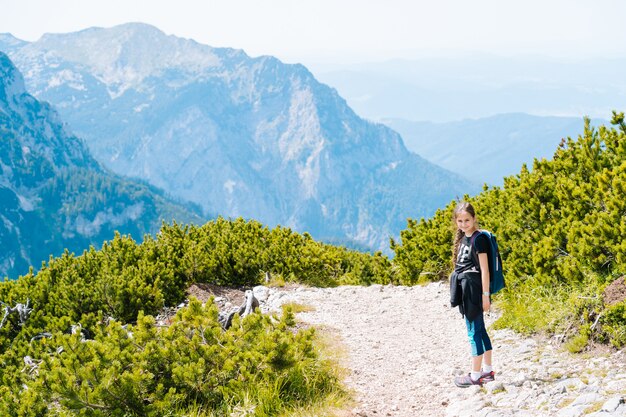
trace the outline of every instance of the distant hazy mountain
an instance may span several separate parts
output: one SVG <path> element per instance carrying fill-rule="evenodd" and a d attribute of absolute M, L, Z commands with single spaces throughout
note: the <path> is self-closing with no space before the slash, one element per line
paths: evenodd
<path fill-rule="evenodd" d="M 523 163 L 531 167 L 534 158 L 551 158 L 562 138 L 570 137 L 574 138 L 583 133 L 585 120 L 577 118 L 555 117 L 541 117 L 524 114 L 503 114 L 481 119 L 470 119 L 448 123 L 414 122 L 398 119 L 389 119 L 384 122 L 401 134 L 407 147 L 430 161 L 450 170 L 461 174 L 479 183 L 487 183 L 491 185 L 503 185 L 503 177 L 518 173 Z M 591 125 L 606 124 L 603 120 L 593 120 Z"/>
<path fill-rule="evenodd" d="M 0 50 L 6 54 L 10 54 L 26 45 L 27 42 L 14 37 L 10 34 L 4 33 L 0 33 Z"/>
<path fill-rule="evenodd" d="M 626 107 L 626 59 L 590 59 L 584 60 L 562 59 L 537 56 L 503 57 L 488 55 L 459 55 L 453 58 L 434 57 L 415 60 L 395 60 L 384 62 L 346 66 L 340 69 L 321 69 L 315 73 L 319 80 L 337 89 L 339 93 L 358 114 L 369 119 L 379 121 L 386 118 L 398 118 L 416 121 L 446 122 L 470 118 L 482 118 L 505 113 L 521 113 L 578 117 L 586 116 L 604 118 L 609 117 L 613 109 L 623 111 Z"/>
<path fill-rule="evenodd" d="M 141 24 L 127 24 L 108 29 L 92 28 L 77 33 L 46 35 L 36 43 L 19 44 L 10 36 L 10 55 L 25 74 L 27 84 L 36 96 L 53 103 L 75 132 L 85 139 L 98 160 L 118 173 L 142 178 L 176 196 L 196 203 L 212 213 L 257 219 L 269 225 L 280 224 L 311 233 L 314 237 L 352 240 L 376 248 L 387 248 L 389 235 L 396 234 L 406 225 L 406 218 L 428 216 L 455 196 L 476 191 L 477 186 L 407 151 L 399 135 L 384 125 L 367 122 L 356 115 L 336 91 L 318 82 L 306 68 L 300 65 L 286 65 L 271 57 L 250 58 L 240 50 L 208 47 L 193 41 L 165 35 L 156 28 Z"/>
<path fill-rule="evenodd" d="M 200 217 L 170 202 L 150 187 L 120 178 L 106 171 L 92 158 L 83 142 L 67 132 L 57 113 L 46 102 L 40 102 L 26 92 L 22 76 L 5 54 L 0 53 L 0 197 L 0 274 L 12 276 L 27 273 L 30 265 L 37 268 L 52 255 L 60 255 L 66 248 L 80 253 L 90 245 L 101 246 L 103 241 L 113 238 L 115 231 L 132 234 L 135 239 L 142 239 L 144 234 L 157 231 L 162 220 L 199 221 Z"/>

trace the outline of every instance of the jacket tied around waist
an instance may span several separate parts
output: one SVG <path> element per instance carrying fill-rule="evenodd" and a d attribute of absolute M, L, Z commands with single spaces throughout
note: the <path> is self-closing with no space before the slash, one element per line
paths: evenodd
<path fill-rule="evenodd" d="M 450 297 L 451 307 L 459 307 L 459 312 L 471 322 L 483 311 L 482 306 L 482 285 L 481 276 L 480 271 L 470 270 L 462 272 L 453 272 L 450 277 Z"/>

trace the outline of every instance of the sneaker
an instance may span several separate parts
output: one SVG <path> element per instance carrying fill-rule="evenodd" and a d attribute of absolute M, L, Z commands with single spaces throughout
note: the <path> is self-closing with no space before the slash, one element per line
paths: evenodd
<path fill-rule="evenodd" d="M 457 377 L 454 380 L 455 385 L 458 387 L 465 388 L 473 385 L 477 385 L 482 386 L 482 379 L 476 380 L 477 381 L 472 380 L 470 374 L 468 374 L 463 376 Z"/>
<path fill-rule="evenodd" d="M 489 382 L 491 382 L 495 380 L 495 373 L 492 371 L 488 373 L 482 373 L 481 377 L 479 379 L 482 383 Z"/>

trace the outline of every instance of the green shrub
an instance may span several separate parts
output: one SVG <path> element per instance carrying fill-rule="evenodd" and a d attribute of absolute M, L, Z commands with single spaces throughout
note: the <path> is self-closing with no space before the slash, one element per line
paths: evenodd
<path fill-rule="evenodd" d="M 624 346 L 623 324 L 619 308 L 611 308 L 604 312 L 596 292 L 601 286 L 626 272 L 626 245 L 623 238 L 626 225 L 626 129 L 623 113 L 614 113 L 612 122 L 619 129 L 602 126 L 594 130 L 586 118 L 584 133 L 576 139 L 563 139 L 551 160 L 535 160 L 531 167 L 523 166 L 517 175 L 504 178 L 504 187 L 485 187 L 482 193 L 474 197 L 463 197 L 475 206 L 481 227 L 497 234 L 509 291 L 501 299 L 504 315 L 498 324 L 526 332 L 557 329 L 559 323 L 579 328 L 578 320 L 583 319 L 583 323 L 593 324 L 598 317 L 603 317 L 603 331 L 594 326 L 589 336 L 593 340 L 606 340 L 618 346 Z M 447 277 L 451 273 L 452 215 L 456 202 L 453 201 L 430 219 L 417 221 L 409 219 L 407 228 L 400 233 L 400 242 L 391 241 L 394 253 L 394 270 L 400 282 L 412 284 L 425 280 L 435 280 Z M 581 298 L 567 297 L 568 292 L 596 300 L 581 306 Z"/>
<path fill-rule="evenodd" d="M 289 408 L 311 404 L 338 390 L 338 381 L 331 367 L 320 360 L 313 346 L 314 330 L 293 331 L 288 324 L 294 320 L 288 311 L 278 321 L 257 313 L 243 319 L 235 318 L 229 331 L 223 331 L 217 319 L 217 309 L 212 302 L 203 306 L 193 298 L 189 306 L 179 311 L 170 327 L 158 328 L 153 317 L 140 314 L 135 326 L 124 326 L 116 321 L 99 327 L 93 340 L 83 341 L 79 334 L 72 335 L 57 333 L 36 359 L 41 362 L 37 371 L 24 380 L 25 386 L 17 395 L 28 403 L 28 410 L 15 405 L 11 393 L 1 402 L 4 415 L 45 415 L 46 404 L 55 404 L 56 413 L 71 415 L 108 416 L 127 415 L 164 416 L 176 410 L 193 409 L 201 404 L 203 409 L 216 412 L 239 407 L 255 409 L 254 416 L 271 416 Z"/>
<path fill-rule="evenodd" d="M 190 285 L 199 282 L 233 286 L 251 286 L 262 282 L 262 270 L 287 281 L 326 286 L 344 283 L 389 283 L 393 278 L 390 261 L 380 253 L 371 255 L 319 243 L 306 234 L 297 234 L 287 228 L 277 227 L 271 230 L 254 221 L 218 219 L 201 226 L 164 225 L 156 238 L 147 237 L 140 245 L 130 237 L 117 234 L 99 250 L 92 248 L 79 256 L 67 252 L 43 265 L 36 275 L 31 272 L 16 280 L 0 282 L 0 300 L 11 306 L 28 302 L 32 310 L 25 324 L 19 321 L 16 314 L 9 315 L 0 332 L 0 416 L 66 416 L 185 415 L 186 410 L 199 410 L 207 415 L 224 415 L 242 407 L 253 407 L 256 416 L 273 415 L 288 409 L 308 407 L 340 392 L 333 367 L 320 358 L 313 347 L 314 335 L 312 331 L 293 332 L 293 314 L 288 312 L 278 321 L 257 314 L 233 322 L 233 327 L 224 333 L 217 322 L 217 312 L 210 302 L 205 308 L 195 301 L 180 312 L 169 328 L 156 328 L 154 316 L 167 306 L 175 306 L 182 302 Z"/>
<path fill-rule="evenodd" d="M 601 317 L 602 329 L 607 335 L 612 344 L 617 348 L 621 348 L 626 346 L 626 301 L 611 306 L 606 309 L 603 316 Z"/>
<path fill-rule="evenodd" d="M 577 334 L 572 337 L 566 344 L 566 349 L 572 353 L 579 353 L 583 351 L 589 342 L 590 328 L 589 324 L 582 327 Z"/>
<path fill-rule="evenodd" d="M 569 292 L 567 288 L 562 285 L 551 288 L 547 288 L 538 284 L 536 280 L 528 278 L 517 286 L 505 289 L 498 297 L 502 297 L 500 304 L 504 314 L 494 324 L 495 328 L 510 328 L 522 334 L 530 334 L 541 330 L 554 331 L 563 323 L 564 319 L 571 317 L 573 308 L 568 305 Z"/>

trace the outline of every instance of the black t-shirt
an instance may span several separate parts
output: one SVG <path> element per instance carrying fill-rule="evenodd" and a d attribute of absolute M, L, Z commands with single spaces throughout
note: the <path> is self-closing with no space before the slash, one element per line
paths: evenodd
<path fill-rule="evenodd" d="M 455 265 L 455 272 L 459 273 L 471 270 L 479 271 L 481 266 L 475 265 L 475 261 L 471 253 L 471 238 L 464 235 L 461 240 Z M 477 253 L 488 253 L 488 247 L 489 243 L 486 236 L 483 234 L 479 234 L 474 241 L 474 245 Z"/>

